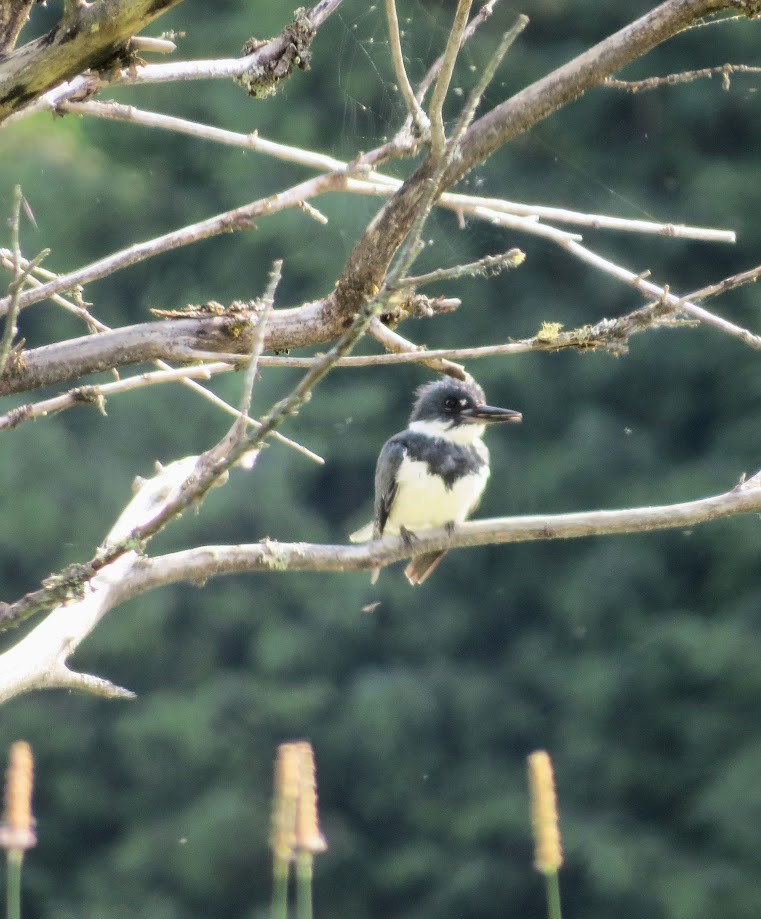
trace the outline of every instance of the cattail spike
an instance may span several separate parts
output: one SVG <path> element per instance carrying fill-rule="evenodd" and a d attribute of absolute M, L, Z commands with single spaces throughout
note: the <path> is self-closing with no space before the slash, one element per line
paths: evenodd
<path fill-rule="evenodd" d="M 528 756 L 528 769 L 532 824 L 535 846 L 535 868 L 543 874 L 555 873 L 561 866 L 563 861 L 553 771 L 549 754 L 544 751 L 537 751 Z"/>
<path fill-rule="evenodd" d="M 316 769 L 313 749 L 309 742 L 298 743 L 300 758 L 300 790 L 298 806 L 296 838 L 296 847 L 299 851 L 314 854 L 325 851 L 327 847 L 327 843 L 319 828 L 317 800 Z"/>
<path fill-rule="evenodd" d="M 296 744 L 284 743 L 279 746 L 275 766 L 275 782 L 273 810 L 271 844 L 275 861 L 281 863 L 289 863 L 295 856 L 297 810 L 299 794 L 299 781 L 300 769 L 299 752 Z"/>
<path fill-rule="evenodd" d="M 6 775 L 4 823 L 0 827 L 0 845 L 7 850 L 23 851 L 33 847 L 36 843 L 34 828 L 35 822 L 32 815 L 31 804 L 33 784 L 33 758 L 31 748 L 26 741 L 17 741 L 11 747 L 9 755 L 9 764 Z"/>
<path fill-rule="evenodd" d="M 313 748 L 308 741 L 280 744 L 275 769 L 275 788 L 271 845 L 276 862 L 289 862 L 295 859 L 297 852 L 314 854 L 324 851 L 328 846 L 319 828 L 317 802 L 316 771 Z"/>

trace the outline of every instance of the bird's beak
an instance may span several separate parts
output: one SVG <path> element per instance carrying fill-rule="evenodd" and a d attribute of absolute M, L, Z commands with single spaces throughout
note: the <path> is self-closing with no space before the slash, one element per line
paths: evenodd
<path fill-rule="evenodd" d="M 468 422 L 476 424 L 488 424 L 502 422 L 510 422 L 517 423 L 522 421 L 522 413 L 509 409 L 484 405 L 478 405 L 470 410 L 466 410 L 462 413 L 466 418 Z"/>

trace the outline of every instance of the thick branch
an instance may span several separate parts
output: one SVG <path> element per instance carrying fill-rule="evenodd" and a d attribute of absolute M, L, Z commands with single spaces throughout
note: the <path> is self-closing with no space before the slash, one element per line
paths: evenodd
<path fill-rule="evenodd" d="M 80 337 L 22 352 L 10 361 L 5 373 L 0 379 L 0 396 L 23 392 L 115 368 L 157 360 L 185 363 L 223 353 L 248 354 L 252 346 L 252 328 L 244 312 L 227 316 L 213 316 L 152 322 Z M 338 323 L 325 317 L 322 300 L 299 307 L 274 311 L 268 323 L 264 346 L 269 350 L 280 351 L 333 340 L 344 330 Z"/>
<path fill-rule="evenodd" d="M 111 61 L 126 41 L 182 0 L 101 0 L 97 3 L 75 5 L 76 14 L 63 20 L 49 33 L 21 47 L 0 62 L 0 122 L 28 102 L 59 83 L 89 68 L 97 68 Z"/>

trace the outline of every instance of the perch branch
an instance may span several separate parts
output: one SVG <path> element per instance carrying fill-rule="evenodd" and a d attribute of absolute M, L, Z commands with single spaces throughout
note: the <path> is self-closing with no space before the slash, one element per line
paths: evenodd
<path fill-rule="evenodd" d="M 410 549 L 401 538 L 394 537 L 357 546 L 279 543 L 269 540 L 249 545 L 205 546 L 149 559 L 128 552 L 92 579 L 84 597 L 73 599 L 55 609 L 21 641 L 0 656 L 0 702 L 31 690 L 72 684 L 66 660 L 111 607 L 154 589 L 184 581 L 201 584 L 211 577 L 255 571 L 314 571 L 331 572 L 364 571 L 409 558 Z M 761 472 L 747 481 L 743 478 L 731 491 L 711 497 L 672 505 L 617 510 L 488 519 L 465 522 L 450 533 L 445 527 L 417 533 L 416 552 L 519 542 L 636 533 L 675 528 L 687 528 L 731 516 L 761 511 Z M 156 507 L 167 501 L 195 464 L 194 456 L 180 462 L 185 468 L 168 467 L 140 488 L 108 538 L 118 541 L 133 532 L 139 520 L 154 515 Z M 2 611 L 5 627 L 9 626 L 8 606 Z M 84 680 L 79 688 L 89 688 Z"/>

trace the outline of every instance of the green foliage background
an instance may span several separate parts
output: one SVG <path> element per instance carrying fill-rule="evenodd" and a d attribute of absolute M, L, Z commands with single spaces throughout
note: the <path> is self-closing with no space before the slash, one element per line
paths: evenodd
<path fill-rule="evenodd" d="M 270 870 L 267 843 L 272 759 L 278 742 L 306 736 L 317 749 L 323 826 L 331 846 L 316 870 L 317 916 L 429 918 L 543 916 L 543 891 L 531 865 L 523 760 L 538 746 L 550 750 L 556 767 L 566 859 L 561 886 L 569 918 L 755 919 L 761 909 L 761 767 L 758 519 L 744 518 L 681 532 L 454 552 L 429 583 L 413 592 L 393 569 L 372 589 L 364 575 L 260 574 L 158 592 L 114 611 L 77 653 L 75 664 L 138 691 L 131 705 L 54 692 L 17 699 L 2 712 L 2 746 L 23 735 L 36 749 L 39 842 L 26 867 L 26 916 L 53 919 L 256 917 L 267 915 Z M 758 355 L 737 341 L 703 328 L 640 335 L 627 358 L 571 354 L 495 359 L 472 365 L 492 402 L 523 410 L 524 425 L 492 435 L 493 478 L 480 514 L 552 512 L 681 501 L 724 490 L 760 466 Z M 466 186 L 513 199 L 738 230 L 737 247 L 585 231 L 587 242 L 613 258 L 683 292 L 756 264 L 761 243 L 761 98 L 756 77 L 737 76 L 726 93 L 717 79 L 632 96 L 598 89 L 490 158 Z M 21 182 L 39 226 L 23 228 L 26 253 L 51 245 L 50 266 L 60 271 L 284 187 L 309 175 L 300 167 L 166 133 L 95 121 L 40 116 L 2 132 L 0 208 L 9 214 L 13 185 Z M 83 408 L 2 435 L 0 558 L 3 598 L 11 600 L 65 564 L 88 557 L 127 498 L 132 476 L 212 443 L 228 425 L 224 416 L 180 388 L 119 397 L 104 418 Z M 404 424 L 412 389 L 428 378 L 421 369 L 335 371 L 286 431 L 327 457 L 322 469 L 277 445 L 155 544 L 154 549 L 263 538 L 340 542 L 370 514 L 372 469 L 380 444 Z M 392 133 L 403 117 L 388 66 L 382 8 L 348 0 L 319 33 L 311 72 L 296 75 L 273 100 L 254 103 L 229 83 L 177 84 L 118 95 L 134 104 L 348 157 Z M 148 308 L 257 296 L 274 257 L 285 257 L 281 305 L 326 293 L 377 201 L 333 196 L 316 202 L 331 219 L 324 229 L 299 213 L 277 214 L 250 233 L 208 241 L 117 274 L 87 289 L 97 315 L 114 325 L 145 320 Z M 638 296 L 540 241 L 437 215 L 420 270 L 521 245 L 528 262 L 510 276 L 446 286 L 464 305 L 450 316 L 403 329 L 431 346 L 484 344 L 532 334 L 545 319 L 574 326 L 635 308 Z M 535 0 L 526 7 L 503 7 L 465 54 L 456 81 L 466 89 L 517 11 L 532 19 L 485 98 L 486 108 L 618 28 L 649 5 Z M 232 56 L 250 35 L 275 35 L 292 14 L 289 4 L 183 3 L 152 30 L 183 29 L 182 56 Z M 758 65 L 759 25 L 744 22 L 686 32 L 630 69 L 630 78 L 734 61 Z M 443 45 L 449 4 L 399 0 L 411 76 L 418 79 Z M 21 331 L 31 346 L 76 331 L 71 319 L 43 304 L 24 313 Z M 750 287 L 723 297 L 717 308 L 731 319 L 759 330 L 759 292 Z M 297 376 L 275 368 L 264 374 L 254 397 L 259 411 L 286 392 Z M 59 12 L 34 9 L 36 29 L 50 28 Z M 234 400 L 241 380 L 229 378 L 217 389 Z"/>

